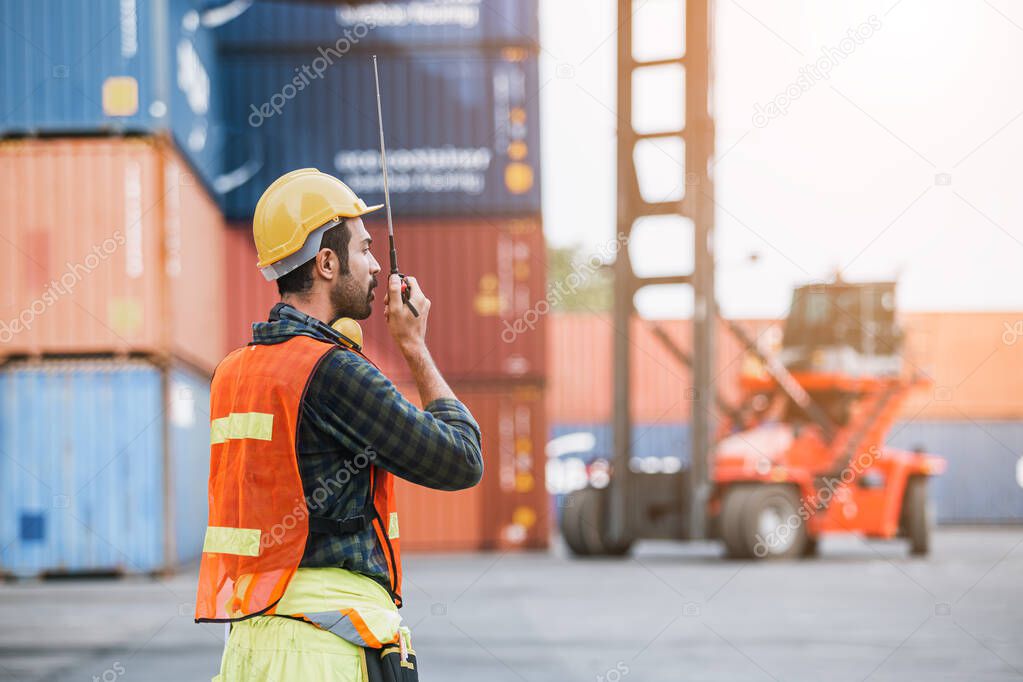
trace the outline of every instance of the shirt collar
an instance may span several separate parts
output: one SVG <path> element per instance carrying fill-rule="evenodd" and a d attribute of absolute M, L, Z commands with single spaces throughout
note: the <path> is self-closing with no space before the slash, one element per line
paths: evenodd
<path fill-rule="evenodd" d="M 253 344 L 271 344 L 283 342 L 294 336 L 302 335 L 348 347 L 361 351 L 361 347 L 352 340 L 338 332 L 322 321 L 304 313 L 284 302 L 278 302 L 271 310 L 267 322 L 253 323 Z"/>

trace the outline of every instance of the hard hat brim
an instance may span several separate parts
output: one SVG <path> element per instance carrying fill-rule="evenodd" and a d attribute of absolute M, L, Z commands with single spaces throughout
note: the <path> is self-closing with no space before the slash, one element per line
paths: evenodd
<path fill-rule="evenodd" d="M 377 205 L 369 206 L 364 210 L 356 215 L 350 216 L 343 216 L 346 217 L 359 217 L 367 214 L 377 210 L 384 207 L 386 204 L 379 204 Z"/>

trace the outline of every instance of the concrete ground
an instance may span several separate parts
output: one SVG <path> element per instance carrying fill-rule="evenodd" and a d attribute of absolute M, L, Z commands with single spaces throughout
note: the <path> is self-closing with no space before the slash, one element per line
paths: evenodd
<path fill-rule="evenodd" d="M 411 625 L 423 680 L 655 682 L 661 680 L 1023 680 L 1023 528 L 939 530 L 932 557 L 912 560 L 898 543 L 867 543 L 854 538 L 833 538 L 822 543 L 822 557 L 811 561 L 765 564 L 725 561 L 714 544 L 644 543 L 626 560 L 569 560 L 560 546 L 548 554 L 419 555 L 406 558 L 406 621 Z M 17 583 L 0 586 L 0 680 L 180 681 L 209 679 L 217 671 L 224 628 L 192 624 L 194 572 L 163 580 L 136 579 Z"/>

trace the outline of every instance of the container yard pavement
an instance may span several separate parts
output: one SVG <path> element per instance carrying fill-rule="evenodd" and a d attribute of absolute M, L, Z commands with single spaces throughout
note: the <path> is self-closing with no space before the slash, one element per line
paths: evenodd
<path fill-rule="evenodd" d="M 909 559 L 900 545 L 837 537 L 823 541 L 821 559 L 795 563 L 753 564 L 720 560 L 716 544 L 643 543 L 628 560 L 568 560 L 560 548 L 548 554 L 415 555 L 407 558 L 405 619 L 412 625 L 423 680 L 565 681 L 748 680 L 1023 680 L 1023 528 L 942 528 L 930 559 Z M 217 671 L 224 629 L 217 625 L 196 626 L 191 621 L 194 575 L 189 572 L 160 582 L 142 579 L 15 583 L 2 586 L 0 679 L 156 681 L 207 680 Z"/>

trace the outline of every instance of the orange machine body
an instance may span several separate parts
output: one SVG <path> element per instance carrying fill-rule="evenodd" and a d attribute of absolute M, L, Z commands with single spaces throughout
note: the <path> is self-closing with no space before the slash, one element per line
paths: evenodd
<path fill-rule="evenodd" d="M 723 496 L 729 486 L 739 483 L 790 484 L 798 489 L 800 504 L 799 512 L 811 539 L 830 532 L 851 532 L 878 538 L 891 538 L 898 534 L 904 491 L 910 477 L 938 475 L 945 470 L 945 460 L 934 455 L 885 447 L 885 439 L 908 393 L 927 384 L 923 381 L 900 378 L 855 377 L 807 372 L 792 375 L 807 393 L 840 392 L 851 397 L 847 419 L 828 435 L 817 424 L 767 420 L 721 439 L 715 448 L 713 466 L 715 492 L 709 504 L 711 517 L 719 513 Z M 747 376 L 741 382 L 746 393 L 779 397 L 782 392 L 771 378 Z"/>

